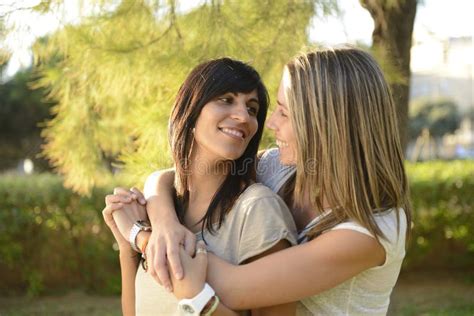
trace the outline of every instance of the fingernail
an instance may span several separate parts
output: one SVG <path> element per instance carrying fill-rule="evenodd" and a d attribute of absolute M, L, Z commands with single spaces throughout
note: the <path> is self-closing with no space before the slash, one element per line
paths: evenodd
<path fill-rule="evenodd" d="M 182 273 L 183 272 L 176 272 L 175 274 L 175 278 L 179 280 L 181 280 L 183 276 Z"/>
<path fill-rule="evenodd" d="M 166 289 L 168 292 L 172 292 L 172 287 L 168 285 L 167 287 L 166 285 Z"/>
<path fill-rule="evenodd" d="M 140 199 L 140 200 L 142 204 L 145 204 L 146 202 L 147 201 L 143 198 Z"/>

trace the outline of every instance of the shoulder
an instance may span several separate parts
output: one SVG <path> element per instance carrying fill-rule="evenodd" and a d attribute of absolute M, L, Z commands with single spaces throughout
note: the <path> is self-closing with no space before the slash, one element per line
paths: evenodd
<path fill-rule="evenodd" d="M 257 165 L 257 181 L 262 183 L 269 187 L 273 191 L 277 192 L 286 181 L 295 171 L 295 167 L 288 165 L 282 165 L 280 162 L 280 153 L 278 148 L 272 148 L 264 151 Z"/>
<path fill-rule="evenodd" d="M 242 207 L 249 208 L 261 203 L 274 201 L 278 202 L 282 202 L 284 204 L 283 200 L 277 194 L 264 184 L 258 183 L 254 183 L 247 188 L 240 196 L 238 200 L 239 203 Z"/>
<path fill-rule="evenodd" d="M 143 191 L 144 197 L 147 199 L 152 196 L 156 194 L 156 189 L 159 176 L 161 173 L 161 171 L 155 171 L 148 175 L 148 176 L 145 181 Z"/>
<path fill-rule="evenodd" d="M 240 216 L 256 218 L 261 216 L 266 217 L 268 216 L 268 220 L 280 217 L 293 221 L 290 211 L 283 200 L 274 192 L 266 186 L 260 183 L 256 183 L 249 186 L 240 196 L 235 206 L 236 210 L 240 213 Z"/>
<path fill-rule="evenodd" d="M 259 152 L 259 158 L 257 167 L 257 171 L 261 171 L 259 170 L 262 169 L 268 168 L 268 166 L 273 165 L 279 165 L 279 149 L 277 148 L 272 148 Z"/>
<path fill-rule="evenodd" d="M 400 235 L 405 235 L 407 228 L 407 221 L 405 213 L 403 209 L 391 209 L 374 215 L 375 222 L 385 236 L 388 242 L 395 243 L 399 239 Z M 333 227 L 331 230 L 335 230 L 344 229 L 354 230 L 367 235 L 374 237 L 365 227 L 358 223 L 354 221 L 347 221 Z"/>
<path fill-rule="evenodd" d="M 374 215 L 375 222 L 386 238 L 379 237 L 379 241 L 386 253 L 387 262 L 396 257 L 399 258 L 403 258 L 405 254 L 405 239 L 407 228 L 407 218 L 403 209 L 391 209 Z M 348 221 L 337 225 L 331 229 L 331 231 L 338 230 L 351 230 L 375 238 L 365 227 L 353 221 Z"/>
<path fill-rule="evenodd" d="M 261 254 L 270 249 L 281 240 L 286 240 L 292 245 L 297 244 L 296 233 L 296 227 L 292 215 L 283 200 L 269 188 L 259 183 L 255 183 L 247 188 L 240 196 L 232 211 L 231 219 L 232 223 L 228 223 L 233 229 L 239 231 L 235 234 L 238 235 L 239 263 L 255 256 Z"/>

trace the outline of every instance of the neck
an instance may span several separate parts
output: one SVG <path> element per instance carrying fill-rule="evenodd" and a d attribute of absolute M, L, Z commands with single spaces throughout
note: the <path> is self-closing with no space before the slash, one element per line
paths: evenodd
<path fill-rule="evenodd" d="M 189 191 L 189 199 L 185 217 L 189 220 L 185 221 L 191 225 L 199 221 L 205 214 L 213 197 L 220 186 L 221 186 L 227 175 L 227 167 L 223 163 L 206 168 L 202 168 L 202 166 L 191 166 L 190 170 L 189 185 L 188 189 Z"/>
<path fill-rule="evenodd" d="M 306 227 L 307 224 L 317 216 L 322 214 L 316 209 L 318 208 L 310 202 L 309 193 L 310 192 L 306 191 L 301 202 L 293 205 L 292 212 L 298 231 Z M 327 209 L 331 207 L 330 206 L 325 196 L 323 196 L 323 209 Z"/>

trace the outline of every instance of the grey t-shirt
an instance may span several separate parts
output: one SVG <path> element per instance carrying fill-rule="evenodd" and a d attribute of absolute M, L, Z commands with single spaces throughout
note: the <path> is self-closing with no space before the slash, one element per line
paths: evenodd
<path fill-rule="evenodd" d="M 274 192 L 278 192 L 286 181 L 296 172 L 296 167 L 292 165 L 281 165 L 279 158 L 279 151 L 276 147 L 265 151 L 261 157 L 257 166 L 257 181 L 263 184 L 268 187 Z"/>
<path fill-rule="evenodd" d="M 246 260 L 262 253 L 271 248 L 281 240 L 288 240 L 292 245 L 296 245 L 296 228 L 292 216 L 283 200 L 267 187 L 261 184 L 257 183 L 248 187 L 239 197 L 225 219 L 220 229 L 216 231 L 215 235 L 211 235 L 208 231 L 204 231 L 204 239 L 206 240 L 208 249 L 220 257 L 234 264 L 240 264 Z M 172 315 L 176 313 L 178 300 L 161 286 L 148 274 L 140 266 L 137 272 L 135 284 L 136 292 L 136 315 Z M 198 239 L 203 237 L 198 233 Z"/>

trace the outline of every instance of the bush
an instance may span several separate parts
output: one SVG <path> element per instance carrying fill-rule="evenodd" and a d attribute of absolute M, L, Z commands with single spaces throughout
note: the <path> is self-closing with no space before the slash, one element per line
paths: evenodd
<path fill-rule="evenodd" d="M 104 196 L 113 189 L 113 183 L 106 188 L 96 188 L 89 197 L 81 197 L 62 187 L 61 177 L 47 174 L 24 177 L 8 175 L 0 178 L 0 280 L 0 294 L 25 292 L 34 295 L 44 292 L 52 292 L 71 287 L 83 289 L 90 292 L 112 294 L 120 292 L 120 271 L 117 252 L 113 250 L 113 237 L 103 222 L 101 212 L 104 206 Z M 414 227 L 405 262 L 404 269 L 415 269 L 419 267 L 434 268 L 453 268 L 462 269 L 474 266 L 474 163 L 469 161 L 456 161 L 454 162 L 427 162 L 408 165 L 414 213 Z"/>
<path fill-rule="evenodd" d="M 116 293 L 120 290 L 120 277 L 117 254 L 113 249 L 113 237 L 103 222 L 101 212 L 104 206 L 104 197 L 111 188 L 95 189 L 89 197 L 81 197 L 69 190 L 63 188 L 61 178 L 50 173 L 32 176 L 16 176 L 10 175 L 2 176 L 0 182 L 0 280 L 0 292 L 5 293 L 26 292 L 34 296 L 47 289 L 54 290 L 71 287 L 82 288 L 89 291 Z"/>
<path fill-rule="evenodd" d="M 405 267 L 410 269 L 424 266 L 436 268 L 454 268 L 459 269 L 470 268 L 474 267 L 474 161 L 456 161 L 448 162 L 437 161 L 412 164 L 408 164 L 407 168 L 411 186 L 411 195 L 414 213 L 413 218 L 413 234 L 409 245 Z"/>

